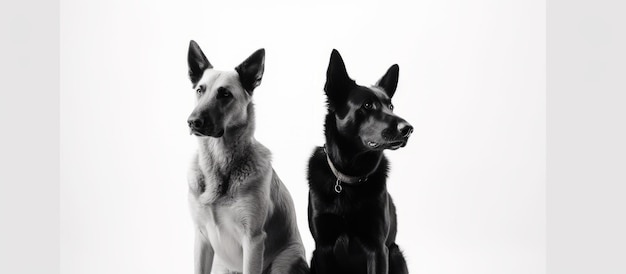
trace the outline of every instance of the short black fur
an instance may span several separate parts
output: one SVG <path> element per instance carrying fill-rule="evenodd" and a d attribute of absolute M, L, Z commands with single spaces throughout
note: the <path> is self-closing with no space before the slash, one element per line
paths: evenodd
<path fill-rule="evenodd" d="M 337 125 L 337 120 L 359 111 L 354 109 L 354 102 L 364 99 L 355 97 L 366 96 L 374 91 L 358 85 L 348 77 L 343 61 L 337 51 L 333 50 L 327 74 L 325 89 L 328 99 L 328 112 L 324 123 L 326 142 L 325 147 L 317 147 L 310 158 L 308 168 L 309 194 L 308 216 L 310 229 L 316 244 L 311 263 L 311 273 L 326 274 L 340 273 L 345 274 L 357 273 L 384 274 L 409 273 L 404 257 L 395 242 L 397 229 L 395 207 L 386 188 L 388 162 L 381 149 L 372 149 L 364 146 L 359 137 L 358 124 L 363 123 L 368 117 L 351 116 L 351 126 Z M 367 181 L 356 184 L 342 183 L 342 191 L 338 193 L 334 189 L 337 179 L 328 163 L 327 156 L 340 173 L 350 176 L 367 176 Z M 397 85 L 398 67 L 394 64 L 377 84 L 391 97 Z M 368 115 L 376 115 L 372 111 Z"/>

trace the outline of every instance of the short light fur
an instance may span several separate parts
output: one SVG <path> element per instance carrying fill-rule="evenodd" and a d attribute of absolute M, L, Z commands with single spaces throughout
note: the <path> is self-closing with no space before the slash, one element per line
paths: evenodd
<path fill-rule="evenodd" d="M 192 133 L 198 136 L 198 150 L 193 158 L 188 176 L 190 208 L 195 225 L 195 274 L 219 273 L 308 273 L 304 249 L 297 226 L 293 203 L 289 193 L 271 166 L 270 151 L 256 140 L 253 135 L 255 126 L 252 96 L 254 88 L 260 84 L 264 65 L 264 50 L 257 51 L 233 71 L 215 71 L 196 43 L 191 41 L 189 51 L 189 69 L 193 87 L 197 94 L 197 104 L 189 119 L 189 123 Z"/>

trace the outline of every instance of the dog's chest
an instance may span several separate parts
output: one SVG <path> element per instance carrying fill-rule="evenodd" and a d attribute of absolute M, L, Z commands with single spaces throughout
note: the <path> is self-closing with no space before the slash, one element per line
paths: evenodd
<path fill-rule="evenodd" d="M 227 205 L 212 205 L 208 206 L 197 203 L 195 210 L 195 221 L 197 225 L 208 239 L 212 246 L 216 254 L 225 265 L 232 270 L 242 271 L 243 259 L 243 251 L 241 241 L 243 239 L 244 233 L 241 218 L 234 207 Z"/>
<path fill-rule="evenodd" d="M 249 159 L 242 159 L 227 165 L 219 165 L 209 160 L 211 157 L 206 155 L 199 158 L 200 164 L 199 169 L 192 173 L 192 177 L 191 190 L 200 196 L 199 200 L 205 204 L 223 204 L 232 202 L 232 198 L 237 196 L 239 186 L 245 182 L 249 176 L 255 172 L 254 166 Z"/>
<path fill-rule="evenodd" d="M 310 201 L 312 206 L 315 210 L 312 216 L 315 221 L 318 216 L 322 216 L 323 223 L 322 225 L 339 233 L 358 234 L 367 238 L 371 236 L 378 236 L 367 232 L 373 229 L 384 235 L 389 232 L 390 214 L 388 205 L 387 194 L 383 194 L 372 196 L 365 196 L 358 193 L 352 193 L 351 189 L 346 187 L 341 193 L 333 193 L 329 195 L 321 194 L 313 194 Z"/>

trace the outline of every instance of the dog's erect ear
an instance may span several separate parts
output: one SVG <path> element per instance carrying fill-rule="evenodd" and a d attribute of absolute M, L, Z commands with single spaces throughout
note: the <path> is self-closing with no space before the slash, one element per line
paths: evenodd
<path fill-rule="evenodd" d="M 344 62 L 341 56 L 337 50 L 333 49 L 330 59 L 329 65 L 327 71 L 327 77 L 326 82 L 324 88 L 326 94 L 329 100 L 331 107 L 336 103 L 340 104 L 344 102 L 348 95 L 349 89 L 353 87 L 355 83 L 349 76 L 346 70 Z"/>
<path fill-rule="evenodd" d="M 213 68 L 213 67 L 208 60 L 202 51 L 197 43 L 192 39 L 189 44 L 188 57 L 189 76 L 191 81 L 195 86 L 200 79 L 205 69 Z"/>
<path fill-rule="evenodd" d="M 243 87 L 250 95 L 256 87 L 260 85 L 264 71 L 265 50 L 262 48 L 256 51 L 238 66 L 235 69 L 239 75 Z"/>
<path fill-rule="evenodd" d="M 376 86 L 383 88 L 389 97 L 389 98 L 393 97 L 397 87 L 399 74 L 399 67 L 396 63 L 389 68 L 385 74 L 376 84 Z"/>

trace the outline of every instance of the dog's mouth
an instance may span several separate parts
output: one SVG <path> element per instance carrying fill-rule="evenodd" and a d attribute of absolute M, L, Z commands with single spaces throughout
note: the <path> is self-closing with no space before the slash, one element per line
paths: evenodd
<path fill-rule="evenodd" d="M 367 146 L 372 149 L 388 149 L 395 150 L 401 147 L 402 147 L 406 146 L 407 142 L 407 140 L 394 140 L 396 141 L 391 141 L 382 143 L 371 141 L 367 141 Z"/>
<path fill-rule="evenodd" d="M 400 148 L 406 146 L 407 142 L 407 140 L 402 140 L 398 141 L 394 141 L 387 144 L 387 148 L 393 150 L 399 149 Z"/>
<path fill-rule="evenodd" d="M 381 144 L 376 142 L 370 141 L 368 141 L 367 144 L 369 147 L 369 148 L 373 148 L 373 149 L 377 148 L 381 146 Z"/>
<path fill-rule="evenodd" d="M 224 135 L 224 131 L 223 129 L 216 132 L 207 133 L 197 129 L 190 129 L 190 134 L 199 137 L 213 137 L 218 138 L 223 136 Z"/>

